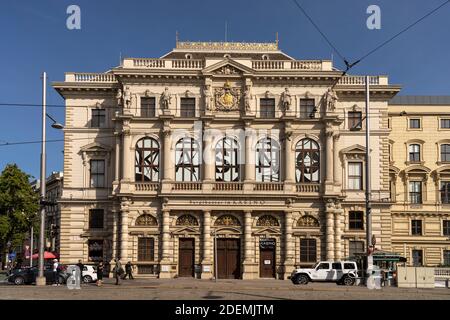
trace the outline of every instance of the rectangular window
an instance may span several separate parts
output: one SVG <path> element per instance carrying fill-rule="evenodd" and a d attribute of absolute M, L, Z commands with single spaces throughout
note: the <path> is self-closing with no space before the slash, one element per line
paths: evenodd
<path fill-rule="evenodd" d="M 313 99 L 300 99 L 300 118 L 305 119 L 313 119 L 315 116 L 315 100 Z"/>
<path fill-rule="evenodd" d="M 260 101 L 260 117 L 263 118 L 275 118 L 275 99 L 271 98 L 261 98 Z"/>
<path fill-rule="evenodd" d="M 362 128 L 362 112 L 354 111 L 349 111 L 348 114 L 348 121 L 349 129 L 352 130 L 361 130 Z"/>
<path fill-rule="evenodd" d="M 450 119 L 441 119 L 440 121 L 440 125 L 441 129 L 450 129 Z"/>
<path fill-rule="evenodd" d="M 421 204 L 422 202 L 422 182 L 420 181 L 410 181 L 409 184 L 409 195 L 410 203 L 415 204 Z"/>
<path fill-rule="evenodd" d="M 181 98 L 181 107 L 180 109 L 181 113 L 181 117 L 190 118 L 196 117 L 195 116 L 195 98 Z"/>
<path fill-rule="evenodd" d="M 443 250 L 443 265 L 448 267 L 449 265 L 450 267 L 450 250 Z"/>
<path fill-rule="evenodd" d="M 364 228 L 364 220 L 363 215 L 365 214 L 361 211 L 350 211 L 349 214 L 349 230 L 363 230 Z"/>
<path fill-rule="evenodd" d="M 360 162 L 349 162 L 348 165 L 348 189 L 351 190 L 362 190 L 362 163 Z"/>
<path fill-rule="evenodd" d="M 364 242 L 362 241 L 349 241 L 349 257 L 353 257 L 357 254 L 365 253 L 366 251 L 364 248 Z"/>
<path fill-rule="evenodd" d="M 441 203 L 446 204 L 450 204 L 450 181 L 441 181 L 440 185 Z"/>
<path fill-rule="evenodd" d="M 446 236 L 450 236 L 450 220 L 444 220 L 443 223 L 443 235 Z"/>
<path fill-rule="evenodd" d="M 421 250 L 412 250 L 412 258 L 413 266 L 417 266 L 418 267 L 423 265 L 423 251 Z"/>
<path fill-rule="evenodd" d="M 441 147 L 441 162 L 450 162 L 450 144 L 442 144 Z"/>
<path fill-rule="evenodd" d="M 91 160 L 90 163 L 90 187 L 93 188 L 101 188 L 105 187 L 105 161 L 103 160 Z"/>
<path fill-rule="evenodd" d="M 105 127 L 106 123 L 106 114 L 105 109 L 92 109 L 91 126 L 91 127 L 96 128 L 101 128 Z"/>
<path fill-rule="evenodd" d="M 420 129 L 421 127 L 421 123 L 420 119 L 409 119 L 409 128 L 412 129 Z"/>
<path fill-rule="evenodd" d="M 414 235 L 422 235 L 422 220 L 412 220 L 411 223 L 411 234 Z"/>
<path fill-rule="evenodd" d="M 301 239 L 300 242 L 300 262 L 311 263 L 312 263 L 316 262 L 317 258 L 317 246 L 316 239 Z"/>
<path fill-rule="evenodd" d="M 335 270 L 342 270 L 342 266 L 340 262 L 335 262 L 337 263 L 332 263 L 332 269 Z"/>
<path fill-rule="evenodd" d="M 154 238 L 138 238 L 138 261 L 153 261 L 154 259 Z"/>
<path fill-rule="evenodd" d="M 102 209 L 90 209 L 89 212 L 89 229 L 103 229 L 104 223 L 104 210 Z"/>
<path fill-rule="evenodd" d="M 412 162 L 420 162 L 420 145 L 418 144 L 412 144 L 410 145 L 409 146 L 409 161 Z"/>
<path fill-rule="evenodd" d="M 141 117 L 150 118 L 155 117 L 155 113 L 156 107 L 155 98 L 153 97 L 142 97 L 141 100 Z"/>
<path fill-rule="evenodd" d="M 103 240 L 88 240 L 88 253 L 89 261 L 93 262 L 97 262 L 103 260 Z"/>

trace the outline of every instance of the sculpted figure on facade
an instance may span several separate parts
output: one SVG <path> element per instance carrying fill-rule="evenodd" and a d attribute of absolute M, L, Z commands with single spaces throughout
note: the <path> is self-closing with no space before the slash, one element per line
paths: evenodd
<path fill-rule="evenodd" d="M 209 111 L 213 110 L 212 109 L 212 98 L 210 90 L 210 85 L 205 85 L 203 92 L 205 104 L 205 109 Z"/>
<path fill-rule="evenodd" d="M 251 87 L 248 85 L 247 84 L 244 93 L 244 104 L 246 112 L 252 111 L 251 110 Z"/>
<path fill-rule="evenodd" d="M 121 106 L 122 105 L 122 101 L 123 97 L 122 89 L 119 88 L 117 91 L 116 97 L 118 106 Z"/>
<path fill-rule="evenodd" d="M 123 106 L 127 108 L 128 109 L 130 109 L 131 105 L 131 98 L 132 100 L 130 88 L 127 86 L 125 89 L 123 96 Z"/>
<path fill-rule="evenodd" d="M 327 111 L 334 111 L 336 107 L 336 102 L 338 99 L 336 94 L 335 91 L 330 88 L 329 88 L 325 94 L 325 99 L 324 99 Z"/>
<path fill-rule="evenodd" d="M 283 106 L 286 111 L 289 110 L 290 110 L 290 108 L 292 101 L 291 95 L 288 88 L 285 88 L 285 90 L 281 95 L 281 101 Z"/>
<path fill-rule="evenodd" d="M 169 91 L 168 87 L 165 87 L 165 89 L 163 93 L 161 95 L 161 101 L 163 109 L 169 109 L 171 102 L 171 93 Z"/>

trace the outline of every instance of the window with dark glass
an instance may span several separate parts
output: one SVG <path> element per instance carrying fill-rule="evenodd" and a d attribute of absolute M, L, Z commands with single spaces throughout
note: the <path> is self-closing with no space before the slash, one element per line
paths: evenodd
<path fill-rule="evenodd" d="M 200 165 L 201 151 L 198 143 L 194 139 L 185 137 L 179 140 L 176 145 L 175 152 L 175 167 L 176 181 L 183 181 L 187 182 L 200 180 Z"/>
<path fill-rule="evenodd" d="M 450 144 L 442 144 L 441 147 L 441 161 L 444 162 L 450 162 Z"/>
<path fill-rule="evenodd" d="M 362 190 L 363 186 L 362 183 L 362 163 L 360 162 L 349 162 L 348 165 L 348 189 L 351 190 Z"/>
<path fill-rule="evenodd" d="M 410 145 L 409 146 L 409 161 L 412 162 L 420 162 L 420 145 L 418 144 L 412 144 Z"/>
<path fill-rule="evenodd" d="M 155 100 L 157 100 L 153 97 L 141 97 L 141 117 L 150 118 L 155 117 L 156 111 L 156 105 Z"/>
<path fill-rule="evenodd" d="M 296 149 L 295 153 L 296 157 L 296 183 L 318 183 L 320 178 L 320 159 L 319 146 L 314 140 L 308 139 L 301 139 L 296 145 Z"/>
<path fill-rule="evenodd" d="M 441 129 L 450 129 L 450 119 L 441 119 L 440 121 L 440 125 Z"/>
<path fill-rule="evenodd" d="M 417 266 L 418 267 L 423 265 L 423 251 L 421 250 L 412 250 L 412 256 L 413 266 Z"/>
<path fill-rule="evenodd" d="M 195 117 L 195 98 L 181 98 L 180 101 L 180 105 L 181 105 L 180 109 L 181 113 L 181 117 L 183 117 L 190 118 Z"/>
<path fill-rule="evenodd" d="M 103 229 L 104 225 L 104 210 L 102 209 L 90 209 L 89 212 L 89 229 Z"/>
<path fill-rule="evenodd" d="M 138 261 L 153 261 L 154 259 L 154 238 L 146 237 L 139 237 L 138 240 Z"/>
<path fill-rule="evenodd" d="M 443 265 L 446 266 L 450 266 L 450 250 L 443 250 Z"/>
<path fill-rule="evenodd" d="M 342 270 L 342 266 L 340 262 L 334 262 L 336 263 L 332 263 L 332 269 L 335 270 Z"/>
<path fill-rule="evenodd" d="M 233 139 L 227 137 L 222 139 L 216 144 L 215 151 L 216 156 L 215 161 L 215 166 L 216 170 L 215 177 L 216 181 L 233 182 L 240 181 L 238 155 L 239 157 L 239 149 L 237 141 Z"/>
<path fill-rule="evenodd" d="M 300 262 L 311 263 L 312 263 L 316 262 L 317 258 L 317 243 L 316 239 L 308 239 L 304 238 L 306 239 L 300 239 Z"/>
<path fill-rule="evenodd" d="M 278 143 L 274 140 L 270 138 L 264 138 L 259 140 L 256 146 L 256 181 L 261 182 L 279 182 L 280 178 L 280 147 Z"/>
<path fill-rule="evenodd" d="M 91 160 L 90 163 L 90 187 L 95 188 L 101 188 L 105 187 L 105 161 L 103 160 Z"/>
<path fill-rule="evenodd" d="M 422 235 L 422 220 L 412 220 L 411 223 L 411 234 L 414 235 Z"/>
<path fill-rule="evenodd" d="M 443 235 L 446 236 L 450 236 L 450 220 L 443 220 Z"/>
<path fill-rule="evenodd" d="M 93 262 L 97 262 L 103 260 L 103 250 L 104 245 L 103 240 L 88 240 L 88 255 L 89 261 Z"/>
<path fill-rule="evenodd" d="M 260 101 L 260 117 L 263 118 L 275 118 L 275 99 L 271 98 L 261 98 Z"/>
<path fill-rule="evenodd" d="M 152 138 L 143 138 L 138 141 L 136 145 L 135 152 L 135 182 L 157 182 L 159 179 L 159 174 L 160 170 L 159 166 L 160 162 L 160 150 L 158 142 Z"/>
<path fill-rule="evenodd" d="M 442 181 L 441 180 L 440 185 L 441 203 L 446 204 L 450 204 L 450 181 Z"/>
<path fill-rule="evenodd" d="M 364 228 L 364 217 L 363 219 L 364 213 L 361 211 L 349 211 L 349 230 L 363 230 Z"/>
<path fill-rule="evenodd" d="M 348 113 L 348 117 L 349 129 L 352 130 L 360 130 L 362 127 L 362 112 L 356 111 L 349 111 Z"/>
<path fill-rule="evenodd" d="M 300 99 L 300 118 L 305 119 L 310 119 L 315 117 L 315 100 L 313 99 Z"/>
<path fill-rule="evenodd" d="M 420 127 L 420 119 L 410 119 L 409 122 L 410 126 L 408 127 L 411 129 L 420 129 L 421 125 Z"/>
<path fill-rule="evenodd" d="M 409 195 L 410 203 L 414 204 L 418 204 L 422 203 L 422 182 L 420 181 L 410 181 L 409 184 Z"/>
<path fill-rule="evenodd" d="M 106 114 L 105 109 L 92 109 L 91 126 L 91 127 L 96 128 L 101 128 L 105 127 L 106 123 Z"/>
<path fill-rule="evenodd" d="M 349 257 L 353 257 L 357 255 L 358 254 L 365 253 L 366 251 L 364 247 L 364 242 L 362 241 L 349 241 Z"/>

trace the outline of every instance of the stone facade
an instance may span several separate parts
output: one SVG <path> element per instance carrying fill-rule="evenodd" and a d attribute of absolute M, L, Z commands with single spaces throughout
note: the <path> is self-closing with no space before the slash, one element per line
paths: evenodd
<path fill-rule="evenodd" d="M 365 251 L 364 210 L 364 176 L 360 176 L 365 163 L 364 76 L 346 76 L 339 80 L 342 73 L 325 60 L 295 60 L 279 50 L 277 44 L 243 44 L 229 43 L 209 44 L 184 42 L 160 59 L 124 59 L 122 65 L 106 73 L 96 74 L 67 73 L 65 81 L 52 84 L 66 101 L 66 117 L 64 159 L 64 188 L 61 204 L 61 262 L 70 263 L 102 259 L 107 262 L 115 257 L 137 264 L 139 274 L 154 274 L 160 277 L 191 276 L 209 279 L 215 274 L 215 259 L 219 277 L 251 279 L 262 277 L 285 279 L 296 265 L 308 266 L 320 259 L 342 259 L 358 251 Z M 399 86 L 389 84 L 386 76 L 372 76 L 371 81 L 371 163 L 373 200 L 372 221 L 377 249 L 393 251 L 393 241 L 389 184 L 389 156 L 388 101 L 400 90 Z"/>

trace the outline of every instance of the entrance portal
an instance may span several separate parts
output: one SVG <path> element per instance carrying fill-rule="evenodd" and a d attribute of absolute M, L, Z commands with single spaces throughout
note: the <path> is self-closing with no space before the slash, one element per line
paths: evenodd
<path fill-rule="evenodd" d="M 260 239 L 260 278 L 275 278 L 276 276 L 275 264 L 276 250 L 276 239 Z"/>
<path fill-rule="evenodd" d="M 240 279 L 240 239 L 217 239 L 217 253 L 218 275 L 218 279 Z"/>
<path fill-rule="evenodd" d="M 179 277 L 194 277 L 194 271 L 195 249 L 195 239 L 191 238 L 179 238 Z"/>

